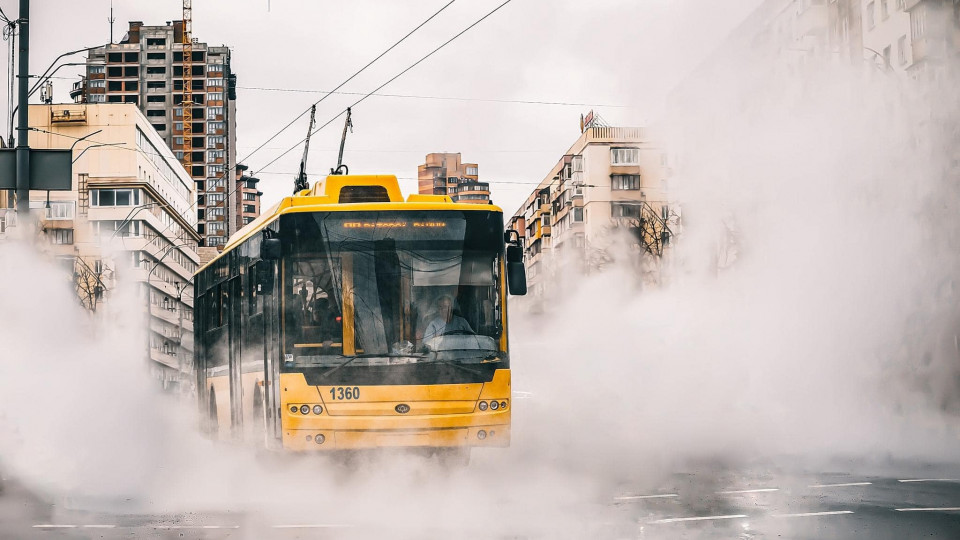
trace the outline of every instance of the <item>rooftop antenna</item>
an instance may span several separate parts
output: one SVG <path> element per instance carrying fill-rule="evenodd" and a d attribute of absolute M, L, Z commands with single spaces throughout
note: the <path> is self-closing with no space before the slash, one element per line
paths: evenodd
<path fill-rule="evenodd" d="M 113 1 L 111 0 L 110 7 L 110 16 L 108 20 L 110 27 L 110 43 L 113 44 L 114 42 L 113 26 L 116 19 L 115 18 L 113 12 Z"/>

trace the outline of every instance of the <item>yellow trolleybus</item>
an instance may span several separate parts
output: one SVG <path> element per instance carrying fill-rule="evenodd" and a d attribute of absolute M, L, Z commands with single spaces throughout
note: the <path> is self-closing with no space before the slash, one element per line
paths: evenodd
<path fill-rule="evenodd" d="M 200 410 L 209 431 L 221 438 L 253 438 L 270 448 L 306 452 L 383 447 L 419 447 L 465 455 L 472 446 L 509 446 L 512 400 L 507 324 L 507 294 L 526 294 L 526 284 L 519 239 L 514 230 L 504 233 L 502 211 L 494 205 L 458 204 L 446 196 L 411 195 L 404 201 L 394 176 L 331 175 L 310 189 L 286 198 L 233 236 L 220 255 L 196 273 L 195 360 Z"/>

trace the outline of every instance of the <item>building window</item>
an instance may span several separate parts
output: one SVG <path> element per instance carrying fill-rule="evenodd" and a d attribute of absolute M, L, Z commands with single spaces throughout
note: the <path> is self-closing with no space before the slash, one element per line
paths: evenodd
<path fill-rule="evenodd" d="M 148 52 L 147 55 L 147 59 L 150 60 L 165 60 L 166 58 L 166 53 L 162 52 Z"/>
<path fill-rule="evenodd" d="M 255 218 L 253 217 L 244 217 L 243 220 L 244 226 L 253 222 Z"/>
<path fill-rule="evenodd" d="M 98 65 L 94 66 L 90 66 L 88 70 L 90 74 L 104 74 L 105 72 L 105 66 L 101 65 Z"/>
<path fill-rule="evenodd" d="M 105 88 L 105 80 L 101 79 L 97 79 L 99 80 L 92 80 L 88 81 L 88 84 L 90 88 Z"/>
<path fill-rule="evenodd" d="M 184 137 L 180 136 L 176 136 L 175 138 L 174 136 L 174 144 L 177 145 L 183 145 L 184 143 Z"/>
<path fill-rule="evenodd" d="M 245 204 L 243 206 L 243 212 L 246 213 L 255 213 L 256 209 L 255 205 L 251 205 Z"/>
<path fill-rule="evenodd" d="M 918 9 L 915 9 L 911 15 L 912 25 L 912 39 L 915 41 L 923 37 L 925 33 L 925 27 L 926 11 L 922 6 Z"/>
<path fill-rule="evenodd" d="M 873 29 L 876 23 L 875 18 L 875 2 L 868 2 L 866 9 L 867 13 L 866 13 L 868 29 Z"/>
<path fill-rule="evenodd" d="M 637 165 L 639 162 L 639 149 L 635 148 L 611 148 L 611 165 Z"/>
<path fill-rule="evenodd" d="M 898 62 L 902 65 L 907 64 L 906 49 L 906 36 L 901 36 L 898 40 Z"/>
<path fill-rule="evenodd" d="M 61 245 L 69 245 L 74 243 L 73 229 L 48 229 L 47 234 L 52 244 Z"/>
<path fill-rule="evenodd" d="M 166 125 L 164 124 L 151 124 L 151 125 L 157 132 L 161 132 L 166 131 Z"/>
<path fill-rule="evenodd" d="M 212 92 L 208 94 L 207 98 L 211 101 L 222 101 L 223 99 L 223 93 L 221 92 Z"/>
<path fill-rule="evenodd" d="M 148 95 L 147 98 L 147 102 L 150 103 L 165 103 L 166 99 L 166 95 Z"/>
<path fill-rule="evenodd" d="M 208 68 L 208 72 L 223 72 L 223 64 L 209 64 L 207 70 Z"/>
<path fill-rule="evenodd" d="M 477 176 L 478 174 L 478 167 L 475 167 L 471 166 L 466 168 L 466 175 Z"/>
<path fill-rule="evenodd" d="M 182 131 L 184 126 L 183 122 L 175 122 L 174 125 L 174 130 L 177 131 Z"/>
<path fill-rule="evenodd" d="M 889 10 L 888 1 L 890 0 L 880 0 L 881 12 L 882 19 L 885 20 L 889 17 Z"/>
<path fill-rule="evenodd" d="M 166 81 L 147 81 L 147 88 L 150 89 L 165 89 L 166 87 Z"/>
<path fill-rule="evenodd" d="M 582 222 L 583 220 L 583 208 L 581 207 L 574 207 L 572 211 L 573 219 L 574 222 Z"/>
<path fill-rule="evenodd" d="M 105 101 L 105 97 L 107 97 L 103 94 L 92 94 L 94 95 L 90 95 L 88 99 L 92 103 L 102 103 Z"/>
<path fill-rule="evenodd" d="M 147 45 L 150 46 L 165 46 L 166 44 L 166 39 L 164 38 L 148 38 L 147 41 Z"/>
<path fill-rule="evenodd" d="M 903 0 L 896 0 L 896 8 L 899 12 L 905 10 L 905 1 Z"/>
<path fill-rule="evenodd" d="M 146 74 L 151 75 L 157 74 L 157 75 L 166 73 L 166 66 L 146 66 Z"/>
<path fill-rule="evenodd" d="M 216 218 L 224 216 L 224 208 L 221 206 L 212 207 L 207 209 L 207 219 L 214 221 L 218 221 L 214 218 Z"/>
<path fill-rule="evenodd" d="M 146 116 L 151 117 L 165 116 L 165 110 L 163 109 L 148 109 L 146 112 Z"/>
<path fill-rule="evenodd" d="M 223 165 L 216 164 L 214 165 L 209 165 L 207 168 L 207 177 L 215 177 L 220 175 L 223 173 L 224 169 Z"/>
<path fill-rule="evenodd" d="M 222 78 L 210 78 L 212 79 L 208 79 L 207 84 L 208 87 L 222 87 L 223 85 L 224 79 Z"/>
<path fill-rule="evenodd" d="M 225 179 L 221 177 L 213 178 L 208 180 L 208 186 L 207 191 L 214 191 L 217 189 L 221 189 L 225 188 Z"/>
<path fill-rule="evenodd" d="M 256 194 L 254 193 L 244 193 L 243 196 L 243 200 L 246 201 L 256 201 Z"/>
<path fill-rule="evenodd" d="M 224 158 L 224 150 L 207 150 L 207 162 L 216 162 L 216 160 Z"/>
<path fill-rule="evenodd" d="M 213 135 L 207 138 L 207 148 L 217 148 L 218 145 L 223 145 L 225 140 L 223 135 Z"/>
<path fill-rule="evenodd" d="M 633 203 L 617 202 L 613 202 L 611 205 L 611 215 L 613 219 L 622 218 L 633 218 L 635 219 L 640 217 L 640 211 L 641 207 L 637 204 Z"/>
<path fill-rule="evenodd" d="M 888 69 L 891 65 L 891 46 L 884 47 L 882 55 L 884 62 L 884 67 Z"/>
<path fill-rule="evenodd" d="M 207 134 L 215 134 L 217 130 L 224 130 L 224 122 L 209 122 L 207 126 Z"/>
<path fill-rule="evenodd" d="M 624 175 L 616 174 L 611 176 L 611 190 L 640 190 L 640 175 Z"/>
<path fill-rule="evenodd" d="M 218 115 L 223 115 L 223 107 L 209 107 L 207 110 L 207 120 L 216 120 Z"/>
<path fill-rule="evenodd" d="M 90 197 L 90 205 L 100 207 L 129 206 L 140 205 L 140 189 L 93 189 L 89 191 Z"/>

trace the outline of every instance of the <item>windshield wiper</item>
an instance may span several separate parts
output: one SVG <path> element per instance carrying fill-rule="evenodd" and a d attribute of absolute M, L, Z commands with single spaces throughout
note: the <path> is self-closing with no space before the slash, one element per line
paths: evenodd
<path fill-rule="evenodd" d="M 471 368 L 459 363 L 447 360 L 443 360 L 438 358 L 427 361 L 420 361 L 416 364 L 442 364 L 447 365 L 458 368 L 476 375 L 484 375 L 481 371 Z"/>
<path fill-rule="evenodd" d="M 367 358 L 422 358 L 426 356 L 422 354 L 407 354 L 385 353 L 363 353 L 365 354 L 353 355 L 340 364 L 321 374 L 318 378 L 323 378 L 335 372 L 354 361 L 358 359 Z"/>

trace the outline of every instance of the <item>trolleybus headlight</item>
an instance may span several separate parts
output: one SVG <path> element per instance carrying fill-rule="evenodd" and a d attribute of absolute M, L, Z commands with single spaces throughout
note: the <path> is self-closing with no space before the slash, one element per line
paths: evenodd
<path fill-rule="evenodd" d="M 310 410 L 310 407 L 307 405 L 302 405 L 300 408 L 300 412 L 305 415 L 306 414 L 308 414 Z"/>
<path fill-rule="evenodd" d="M 499 403 L 495 400 L 490 402 L 490 406 L 491 410 L 497 410 L 499 407 Z"/>
<path fill-rule="evenodd" d="M 502 401 L 501 403 L 500 401 L 500 408 L 502 409 L 506 409 L 507 405 L 507 403 L 506 401 Z"/>
<path fill-rule="evenodd" d="M 487 431 L 480 429 L 477 434 L 478 439 L 483 440 L 486 438 L 487 434 Z"/>
<path fill-rule="evenodd" d="M 481 401 L 480 403 L 479 401 L 478 408 L 482 411 L 486 411 L 488 407 L 488 406 L 487 402 L 483 401 Z"/>
<path fill-rule="evenodd" d="M 322 413 L 322 407 L 319 405 L 314 405 L 312 409 L 313 413 L 317 415 L 318 415 Z"/>
<path fill-rule="evenodd" d="M 325 436 L 322 434 L 318 434 L 314 437 L 314 441 L 318 444 L 323 444 L 325 440 Z"/>
<path fill-rule="evenodd" d="M 298 408 L 296 405 L 292 405 L 290 408 L 291 413 L 297 413 L 299 409 Z"/>

